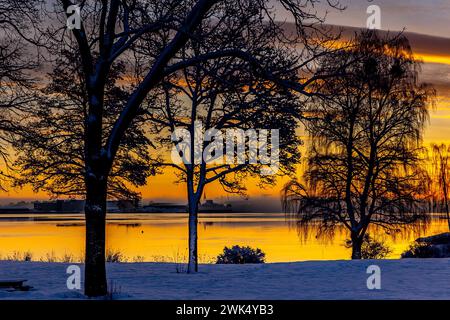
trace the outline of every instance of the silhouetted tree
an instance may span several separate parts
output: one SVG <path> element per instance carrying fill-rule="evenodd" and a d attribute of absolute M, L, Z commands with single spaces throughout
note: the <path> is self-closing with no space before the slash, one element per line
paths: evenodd
<path fill-rule="evenodd" d="M 205 25 L 193 35 L 194 40 L 181 50 L 181 62 L 199 58 L 215 49 L 239 48 L 250 56 L 258 56 L 258 68 L 250 61 L 233 56 L 203 62 L 184 68 L 162 84 L 161 89 L 160 104 L 149 104 L 149 116 L 154 125 L 154 134 L 160 134 L 159 142 L 170 149 L 175 145 L 174 154 L 182 153 L 179 163 L 163 163 L 181 172 L 179 181 L 186 184 L 189 213 L 189 255 L 188 272 L 198 272 L 198 235 L 197 231 L 199 203 L 205 188 L 209 183 L 218 182 L 226 192 L 244 195 L 246 190 L 245 179 L 249 177 L 257 178 L 261 186 L 274 184 L 280 175 L 292 174 L 300 157 L 299 148 L 300 140 L 296 134 L 297 117 L 301 112 L 301 107 L 296 96 L 279 83 L 283 81 L 300 82 L 298 70 L 300 66 L 297 59 L 296 48 L 274 42 L 274 31 L 272 27 L 261 22 L 259 18 L 259 12 L 248 7 L 245 16 L 229 17 L 226 25 Z M 277 75 L 275 82 L 267 79 L 258 70 L 267 70 Z"/>
<path fill-rule="evenodd" d="M 352 244 L 352 259 L 361 259 L 361 245 L 369 225 L 377 225 L 389 231 L 396 230 L 398 226 L 428 219 L 418 202 L 425 197 L 429 180 L 425 171 L 420 167 L 421 141 L 423 128 L 428 116 L 428 103 L 434 92 L 427 86 L 418 82 L 419 63 L 414 59 L 407 39 L 403 36 L 380 38 L 375 31 L 368 31 L 355 36 L 356 47 L 352 50 L 342 50 L 333 57 L 327 56 L 322 61 L 322 69 L 337 69 L 350 60 L 355 62 L 345 67 L 343 76 L 330 79 L 320 84 L 320 89 L 323 95 L 312 100 L 309 106 L 310 119 L 304 124 L 311 139 L 307 164 L 303 183 L 295 180 L 285 185 L 283 198 L 285 209 L 298 217 L 299 226 L 305 226 L 315 221 L 321 222 L 321 232 L 332 232 L 335 226 L 345 226 L 349 231 Z"/>
<path fill-rule="evenodd" d="M 0 190 L 5 190 L 5 184 L 7 179 L 9 183 L 10 173 L 6 173 L 11 169 L 11 157 L 10 153 L 11 145 L 18 131 L 19 124 L 23 118 L 23 111 L 28 109 L 31 102 L 34 98 L 33 94 L 31 90 L 34 85 L 30 72 L 38 67 L 38 63 L 31 58 L 26 49 L 28 45 L 22 36 L 30 29 L 31 23 L 36 19 L 34 7 L 39 1 L 32 0 L 26 3 L 19 1 L 10 1 L 0 0 L 0 157 L 1 161 L 0 176 Z"/>
<path fill-rule="evenodd" d="M 78 58 L 76 53 L 65 51 L 57 60 L 53 72 L 49 74 L 48 84 L 34 102 L 32 109 L 24 112 L 27 118 L 26 127 L 21 130 L 22 133 L 13 145 L 18 153 L 14 166 L 22 173 L 15 180 L 15 186 L 30 184 L 36 191 L 41 190 L 57 196 L 63 195 L 85 199 L 86 191 L 84 184 L 85 169 L 84 164 L 84 143 L 85 121 L 88 105 L 88 101 L 84 91 L 84 79 L 80 66 L 75 63 Z M 143 121 L 142 116 L 136 118 L 124 136 L 109 175 L 107 191 L 109 198 L 122 199 L 138 199 L 141 195 L 131 187 L 137 187 L 145 185 L 147 177 L 153 172 L 151 159 L 149 153 L 151 146 L 143 128 L 139 124 Z M 113 124 L 119 111 L 124 104 L 129 93 L 128 88 L 121 77 L 125 70 L 124 64 L 119 62 L 111 67 L 111 71 L 105 89 L 103 130 L 107 131 Z"/>
<path fill-rule="evenodd" d="M 450 230 L 449 196 L 450 166 L 450 147 L 444 144 L 439 145 L 433 144 L 431 146 L 431 157 L 432 171 L 434 187 L 436 186 L 437 188 L 433 194 L 434 202 L 439 205 L 440 209 L 444 209 L 446 214 L 449 230 Z"/>
<path fill-rule="evenodd" d="M 74 3 L 69 0 L 54 0 L 41 10 L 46 16 L 45 22 L 33 28 L 39 35 L 39 46 L 47 50 L 41 55 L 53 63 L 67 49 L 75 49 L 79 54 L 84 87 L 81 88 L 87 101 L 87 110 L 83 116 L 84 126 L 84 177 L 86 200 L 85 208 L 86 228 L 85 294 L 89 296 L 101 296 L 107 293 L 105 262 L 105 222 L 108 181 L 122 142 L 135 121 L 142 113 L 142 103 L 152 98 L 153 92 L 165 78 L 178 71 L 201 62 L 233 56 L 251 62 L 259 74 L 292 90 L 309 93 L 305 88 L 312 80 L 299 83 L 276 79 L 280 76 L 272 73 L 259 63 L 259 56 L 250 55 L 240 48 L 232 47 L 211 51 L 192 59 L 180 61 L 180 50 L 193 39 L 192 35 L 205 22 L 225 27 L 230 19 L 238 19 L 247 15 L 246 9 L 258 13 L 261 22 L 265 21 L 275 31 L 280 29 L 280 23 L 276 23 L 272 2 L 268 0 L 167 0 L 155 1 L 133 0 L 88 0 L 79 2 L 80 16 L 80 26 L 67 31 L 66 25 L 67 19 L 75 19 L 73 11 L 68 10 Z M 305 60 L 309 59 L 305 53 L 318 47 L 314 42 L 306 43 L 306 39 L 313 38 L 312 31 L 322 32 L 315 28 L 321 21 L 312 9 L 315 2 L 310 0 L 279 0 L 286 13 L 290 14 L 295 22 L 295 36 L 288 40 L 280 33 L 274 36 L 274 41 L 297 41 L 302 44 Z M 131 89 L 124 100 L 123 107 L 116 111 L 116 118 L 112 126 L 105 126 L 106 91 L 113 67 L 118 61 L 127 61 L 129 65 Z M 242 29 L 246 29 L 245 18 L 242 22 Z"/>

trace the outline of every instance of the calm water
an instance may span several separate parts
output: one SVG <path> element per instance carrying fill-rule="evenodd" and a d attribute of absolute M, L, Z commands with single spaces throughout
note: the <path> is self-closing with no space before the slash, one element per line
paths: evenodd
<path fill-rule="evenodd" d="M 200 214 L 199 237 L 199 257 L 202 262 L 210 262 L 222 251 L 223 247 L 238 244 L 261 248 L 266 254 L 267 262 L 315 260 L 348 259 L 351 251 L 343 246 L 347 236 L 346 230 L 337 230 L 333 238 L 316 238 L 316 228 L 311 228 L 308 233 L 300 233 L 286 221 L 284 214 L 260 214 L 250 213 L 242 214 L 235 213 L 231 214 Z M 109 214 L 107 224 L 107 247 L 113 251 L 119 251 L 130 261 L 136 260 L 151 261 L 184 261 L 187 255 L 187 214 Z M 31 252 L 33 260 L 45 259 L 50 256 L 60 259 L 66 254 L 80 260 L 84 251 L 84 235 L 85 229 L 82 215 L 7 215 L 1 214 L 0 219 L 0 254 L 3 259 L 15 252 Z M 393 251 L 389 258 L 398 258 L 411 242 L 419 236 L 429 235 L 448 231 L 447 222 L 443 219 L 433 219 L 427 230 L 404 232 L 393 237 L 384 235 L 378 230 L 370 230 L 379 239 L 383 239 Z"/>

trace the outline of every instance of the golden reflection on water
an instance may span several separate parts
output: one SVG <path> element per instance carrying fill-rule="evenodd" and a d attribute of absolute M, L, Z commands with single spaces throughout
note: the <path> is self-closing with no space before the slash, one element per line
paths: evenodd
<path fill-rule="evenodd" d="M 347 235 L 346 230 L 337 230 L 332 238 L 316 238 L 317 228 L 311 227 L 307 234 L 303 232 L 298 233 L 296 228 L 289 225 L 283 214 L 201 214 L 199 221 L 199 255 L 201 262 L 212 262 L 225 246 L 231 246 L 237 244 L 261 248 L 266 254 L 267 262 L 286 262 L 291 261 L 348 259 L 351 251 L 343 246 Z M 168 261 L 180 262 L 185 260 L 187 255 L 187 216 L 183 214 L 109 214 L 107 225 L 107 247 L 114 251 L 118 251 L 130 261 L 136 260 L 139 255 L 143 261 Z M 48 259 L 48 255 L 61 259 L 65 255 L 69 255 L 76 259 L 81 259 L 84 251 L 84 235 L 85 229 L 82 215 L 34 215 L 23 221 L 11 221 L 11 219 L 24 218 L 24 215 L 8 215 L 8 221 L 3 214 L 0 221 L 0 256 L 4 259 L 16 252 L 32 252 L 32 260 Z M 433 219 L 425 231 L 405 232 L 395 237 L 385 235 L 378 230 L 372 230 L 371 234 L 387 243 L 393 251 L 388 258 L 399 258 L 400 254 L 419 236 L 430 235 L 448 231 L 447 222 L 443 219 Z"/>

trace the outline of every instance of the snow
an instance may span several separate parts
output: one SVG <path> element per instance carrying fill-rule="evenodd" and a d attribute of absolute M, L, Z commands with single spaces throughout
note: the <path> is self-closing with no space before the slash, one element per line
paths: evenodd
<path fill-rule="evenodd" d="M 250 300 L 269 299 L 273 300 L 330 299 L 450 299 L 450 259 L 403 259 L 397 260 L 326 261 L 316 261 L 251 265 L 200 265 L 198 274 L 177 273 L 177 265 L 164 263 L 111 263 L 107 265 L 109 283 L 113 283 L 113 298 L 118 299 L 214 299 L 246 299 Z M 66 284 L 67 277 L 66 270 L 70 264 L 57 263 L 0 261 L 0 280 L 13 279 L 27 279 L 26 284 L 35 288 L 28 292 L 0 290 L 0 299 L 83 299 L 82 290 L 68 290 Z M 365 272 L 370 265 L 378 265 L 381 270 L 381 290 L 368 290 L 366 282 L 369 275 Z"/>

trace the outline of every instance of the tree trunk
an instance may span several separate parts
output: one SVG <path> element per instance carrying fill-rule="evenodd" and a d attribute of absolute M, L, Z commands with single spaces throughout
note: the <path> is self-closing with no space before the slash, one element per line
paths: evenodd
<path fill-rule="evenodd" d="M 87 181 L 87 192 L 85 208 L 86 228 L 85 266 L 85 295 L 90 297 L 103 296 L 107 294 L 106 268 L 105 265 L 105 230 L 106 208 L 106 182 L 102 182 L 96 183 L 92 181 Z"/>
<path fill-rule="evenodd" d="M 361 259 L 362 257 L 361 249 L 362 247 L 362 237 L 356 235 L 352 235 L 351 237 L 352 243 L 352 259 Z"/>
<path fill-rule="evenodd" d="M 188 268 L 187 272 L 189 273 L 198 272 L 198 234 L 197 230 L 198 224 L 198 201 L 193 195 L 189 195 L 189 255 Z"/>

